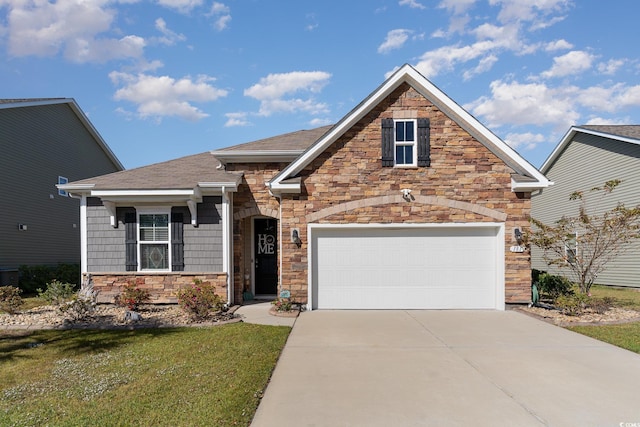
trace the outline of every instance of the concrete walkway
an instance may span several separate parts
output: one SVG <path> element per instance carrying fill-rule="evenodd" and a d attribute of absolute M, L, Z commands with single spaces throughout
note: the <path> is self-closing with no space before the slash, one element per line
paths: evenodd
<path fill-rule="evenodd" d="M 240 316 L 243 322 L 258 324 L 280 326 L 294 326 L 296 319 L 295 317 L 281 317 L 272 315 L 268 312 L 272 306 L 269 301 L 254 300 L 254 301 L 245 302 L 245 305 L 240 306 L 235 312 L 235 314 Z"/>
<path fill-rule="evenodd" d="M 315 311 L 302 313 L 297 320 L 253 421 L 252 427 L 275 426 L 601 426 L 640 425 L 640 355 L 580 335 L 512 311 Z"/>

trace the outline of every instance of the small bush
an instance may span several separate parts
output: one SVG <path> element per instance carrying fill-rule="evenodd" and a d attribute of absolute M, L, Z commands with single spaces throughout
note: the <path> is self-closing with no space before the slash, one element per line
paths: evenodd
<path fill-rule="evenodd" d="M 544 273 L 539 275 L 537 285 L 540 292 L 548 297 L 553 301 L 556 301 L 561 296 L 569 296 L 573 294 L 572 283 L 567 279 L 561 276 Z"/>
<path fill-rule="evenodd" d="M 54 280 L 48 284 L 46 290 L 42 292 L 42 289 L 37 289 L 38 297 L 53 305 L 59 305 L 64 303 L 72 299 L 75 293 L 75 285 L 68 283 L 64 283 Z"/>
<path fill-rule="evenodd" d="M 608 311 L 615 303 L 615 299 L 611 297 L 597 298 L 591 297 L 587 304 L 587 308 L 598 314 L 602 314 Z"/>
<path fill-rule="evenodd" d="M 142 303 L 148 302 L 150 298 L 150 294 L 148 290 L 139 288 L 132 283 L 128 283 L 128 284 L 124 286 L 122 291 L 115 299 L 115 303 L 120 306 L 125 307 L 132 311 L 137 310 Z"/>
<path fill-rule="evenodd" d="M 564 314 L 570 316 L 578 316 L 583 314 L 589 303 L 589 297 L 584 294 L 575 294 L 573 295 L 561 295 L 555 300 L 555 304 L 556 308 L 560 310 Z"/>
<path fill-rule="evenodd" d="M 2 286 L 0 289 L 0 310 L 1 310 L 9 314 L 16 314 L 19 310 L 23 303 L 21 296 L 22 290 L 16 287 L 12 286 Z"/>
<path fill-rule="evenodd" d="M 199 321 L 206 319 L 211 313 L 220 311 L 223 307 L 224 303 L 221 297 L 215 294 L 215 287 L 208 283 L 204 283 L 197 281 L 191 286 L 178 291 L 177 295 L 179 306 L 186 311 L 192 320 Z"/>
<path fill-rule="evenodd" d="M 272 301 L 272 305 L 274 305 L 276 311 L 281 312 L 288 312 L 292 311 L 293 307 L 291 300 L 288 298 L 279 298 L 276 300 Z"/>
<path fill-rule="evenodd" d="M 88 318 L 95 310 L 97 304 L 95 298 L 91 298 L 77 294 L 69 301 L 59 306 L 58 310 L 65 315 L 72 321 L 79 321 Z"/>

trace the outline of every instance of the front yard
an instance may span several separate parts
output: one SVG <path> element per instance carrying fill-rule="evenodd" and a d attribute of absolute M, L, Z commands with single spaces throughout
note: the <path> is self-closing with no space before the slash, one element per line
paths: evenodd
<path fill-rule="evenodd" d="M 66 426 L 100 425 L 105 426 L 168 426 L 191 425 L 238 426 L 249 425 L 277 360 L 289 334 L 291 328 L 238 323 L 221 326 L 124 330 L 76 330 L 0 331 L 0 425 L 25 426 L 45 425 Z"/>

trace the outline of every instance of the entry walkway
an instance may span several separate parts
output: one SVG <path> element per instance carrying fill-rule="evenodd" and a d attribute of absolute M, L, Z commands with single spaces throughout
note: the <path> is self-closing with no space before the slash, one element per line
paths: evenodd
<path fill-rule="evenodd" d="M 251 426 L 581 426 L 640 425 L 640 355 L 598 341 L 511 311 L 315 311 L 302 313 L 297 320 Z"/>

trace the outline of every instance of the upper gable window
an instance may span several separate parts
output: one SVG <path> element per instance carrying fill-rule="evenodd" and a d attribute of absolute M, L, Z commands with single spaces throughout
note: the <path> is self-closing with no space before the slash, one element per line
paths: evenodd
<path fill-rule="evenodd" d="M 430 123 L 429 119 L 423 118 L 417 119 L 402 119 L 398 120 L 390 119 L 382 119 L 382 167 L 426 167 L 430 166 Z"/>
<path fill-rule="evenodd" d="M 404 121 L 395 121 L 395 138 L 394 142 L 395 152 L 394 164 L 397 166 L 416 166 L 416 155 L 415 120 L 408 120 Z"/>

